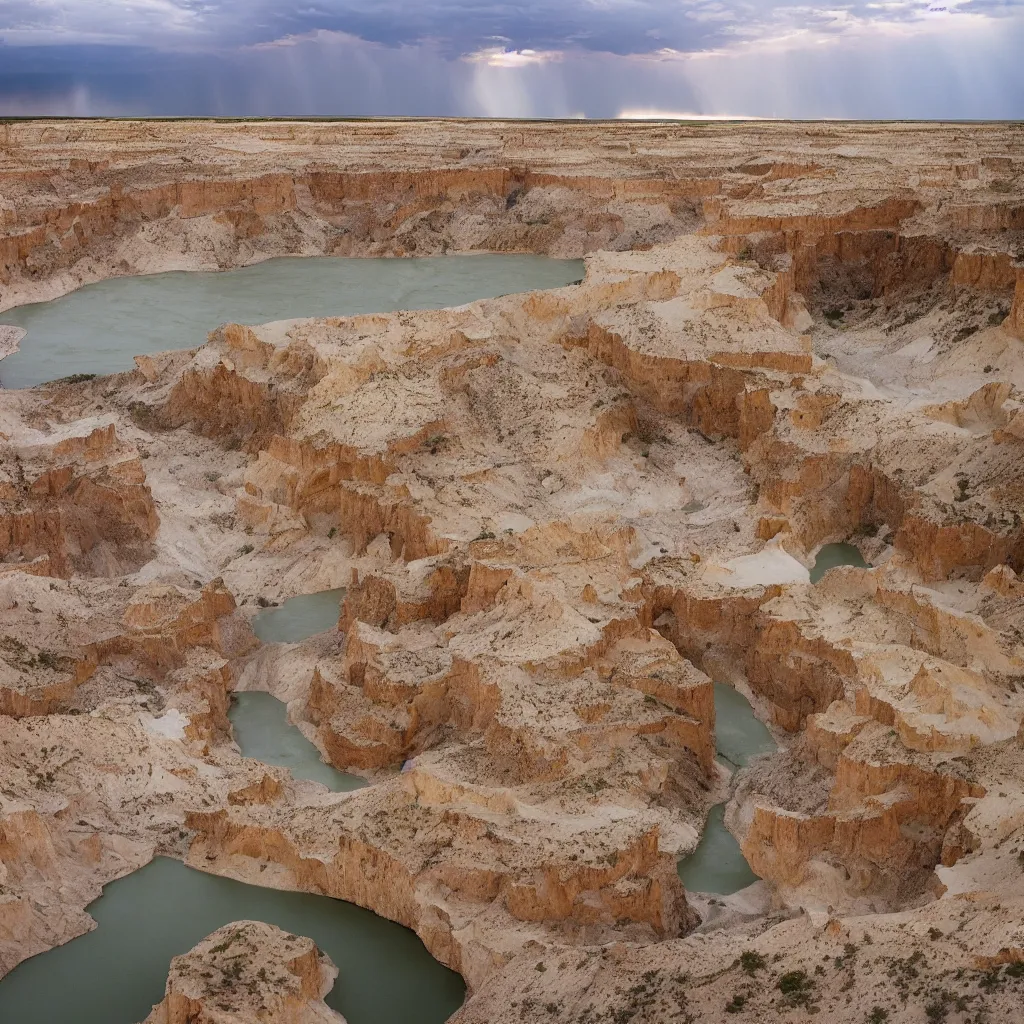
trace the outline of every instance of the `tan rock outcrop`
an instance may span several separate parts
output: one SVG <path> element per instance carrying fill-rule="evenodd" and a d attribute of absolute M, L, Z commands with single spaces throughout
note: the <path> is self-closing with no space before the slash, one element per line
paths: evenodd
<path fill-rule="evenodd" d="M 68 576 L 75 572 L 114 575 L 137 568 L 148 556 L 159 521 L 136 448 L 119 440 L 113 422 L 85 421 L 47 435 L 6 441 L 0 447 L 0 557 L 6 562 L 30 562 L 44 555 L 49 575 Z"/>
<path fill-rule="evenodd" d="M 324 1004 L 322 999 L 331 988 L 339 970 L 310 939 L 287 934 L 271 925 L 255 921 L 240 921 L 226 925 L 212 933 L 189 952 L 172 959 L 164 998 L 146 1019 L 145 1024 L 303 1024 L 344 1024 L 343 1018 Z"/>

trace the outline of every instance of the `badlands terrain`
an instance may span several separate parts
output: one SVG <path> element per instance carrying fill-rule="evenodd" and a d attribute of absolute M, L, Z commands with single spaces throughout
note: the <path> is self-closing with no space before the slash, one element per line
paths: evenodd
<path fill-rule="evenodd" d="M 0 972 L 87 931 L 100 887 L 163 854 L 223 876 L 347 899 L 408 927 L 468 985 L 458 1024 L 786 1020 L 979 1022 L 1022 1019 L 1024 969 L 1024 130 L 1010 125 L 40 121 L 0 124 L 0 312 L 111 276 L 231 268 L 286 254 L 406 257 L 489 251 L 587 258 L 581 284 L 490 299 L 451 309 L 210 327 L 209 341 L 194 350 L 140 356 L 133 371 L 0 394 Z M 321 1000 L 337 971 L 308 939 L 244 921 L 177 958 L 150 1023 L 336 1020 Z M 234 690 L 273 692 L 329 763 L 372 784 L 339 794 L 239 754 L 226 713 Z M 710 807 L 726 800 L 725 820 L 762 883 L 731 897 L 685 892 L 676 863 L 697 845 Z M 780 747 L 734 774 L 716 759 L 714 680 L 745 693 Z M 338 628 L 296 644 L 259 643 L 249 623 L 267 603 L 347 586 Z M 872 567 L 842 566 L 809 583 L 818 548 L 851 541 Z"/>

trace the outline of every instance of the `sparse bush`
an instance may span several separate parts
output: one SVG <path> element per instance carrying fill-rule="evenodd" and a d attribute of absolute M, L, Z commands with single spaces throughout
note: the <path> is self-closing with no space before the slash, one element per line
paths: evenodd
<path fill-rule="evenodd" d="M 778 987 L 788 1002 L 794 1005 L 805 1004 L 809 1001 L 814 985 L 813 979 L 803 970 L 794 970 L 784 974 L 779 978 Z"/>
<path fill-rule="evenodd" d="M 730 1001 L 725 1004 L 725 1012 L 732 1014 L 742 1012 L 746 1002 L 746 996 L 739 993 L 734 993 Z"/>
<path fill-rule="evenodd" d="M 658 441 L 665 441 L 666 437 L 661 430 L 657 421 L 651 417 L 643 415 L 637 417 L 637 424 L 636 429 L 632 436 L 643 445 L 647 447 Z"/>
<path fill-rule="evenodd" d="M 740 954 L 739 962 L 742 969 L 748 974 L 752 976 L 759 970 L 765 968 L 767 962 L 764 956 L 752 950 L 745 950 Z"/>
<path fill-rule="evenodd" d="M 141 429 L 148 431 L 152 431 L 158 424 L 158 419 L 157 412 L 150 406 L 140 401 L 134 401 L 128 407 L 128 413 L 133 422 Z"/>
<path fill-rule="evenodd" d="M 36 661 L 39 666 L 51 670 L 55 671 L 59 668 L 60 660 L 59 656 L 54 652 L 47 650 L 40 650 L 36 656 Z"/>

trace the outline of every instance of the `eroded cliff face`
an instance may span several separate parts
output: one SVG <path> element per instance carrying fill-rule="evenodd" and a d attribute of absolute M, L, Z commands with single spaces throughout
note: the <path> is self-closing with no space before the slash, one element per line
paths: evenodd
<path fill-rule="evenodd" d="M 1024 883 L 1007 865 L 1020 846 L 1024 659 L 1024 429 L 1019 198 L 1024 157 L 1013 128 L 968 127 L 951 162 L 947 128 L 898 127 L 899 157 L 868 128 L 472 125 L 419 126 L 159 126 L 165 147 L 155 159 L 132 125 L 96 125 L 77 137 L 29 124 L 4 126 L 12 163 L 3 240 L 3 304 L 51 295 L 97 277 L 174 267 L 231 266 L 286 252 L 406 255 L 484 249 L 588 256 L 581 284 L 438 310 L 217 327 L 199 350 L 138 358 L 135 373 L 0 395 L 10 506 L 0 594 L 6 625 L 0 668 L 0 757 L 14 784 L 3 791 L 4 967 L 88 927 L 82 908 L 97 886 L 160 852 L 225 875 L 348 899 L 408 926 L 475 991 L 464 1019 L 548 1019 L 554 1004 L 586 1021 L 621 1018 L 640 997 L 654 1015 L 717 1019 L 731 995 L 771 1013 L 807 1003 L 858 1023 L 867 1012 L 854 964 L 869 933 L 886 963 L 906 963 L 930 927 L 947 936 L 965 912 L 983 942 L 967 950 L 950 937 L 928 971 L 987 971 L 982 1001 L 997 1013 L 1014 990 L 1018 940 L 1007 914 Z M 226 716 L 231 689 L 269 689 L 335 767 L 365 775 L 374 785 L 341 795 L 238 756 Z M 696 844 L 710 805 L 720 801 L 765 891 L 702 906 L 703 928 L 674 866 Z M 782 746 L 733 778 L 716 761 L 713 680 L 740 686 Z M 338 628 L 299 644 L 256 644 L 247 624 L 261 603 L 346 585 Z M 820 544 L 853 539 L 874 568 L 836 568 L 813 586 L 807 574 Z M 246 166 L 224 163 L 218 132 L 261 142 Z M 164 1015 L 205 1002 L 172 972 Z M 897 969 L 880 1007 L 915 1020 Z M 838 943 L 840 987 L 812 969 Z M 786 962 L 732 967 L 742 951 Z M 811 978 L 776 994 L 786 968 Z M 598 964 L 612 981 L 590 997 Z"/>
<path fill-rule="evenodd" d="M 0 450 L 0 554 L 5 564 L 24 563 L 33 574 L 65 577 L 92 574 L 115 576 L 136 569 L 149 559 L 159 521 L 137 451 L 118 437 L 115 423 L 108 419 L 80 420 L 48 432 L 23 428 L 3 437 Z"/>

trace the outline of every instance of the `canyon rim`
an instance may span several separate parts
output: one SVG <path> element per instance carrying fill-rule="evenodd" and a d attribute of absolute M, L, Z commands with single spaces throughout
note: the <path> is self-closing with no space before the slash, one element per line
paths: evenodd
<path fill-rule="evenodd" d="M 584 260 L 579 283 L 487 297 L 453 307 L 208 326 L 191 349 L 137 353 L 134 368 L 105 377 L 79 373 L 0 396 L 0 973 L 86 933 L 101 887 L 163 856 L 229 879 L 346 900 L 410 929 L 467 987 L 457 1024 L 719 1021 L 980 1022 L 1023 1019 L 1024 942 L 1024 129 L 1014 124 L 397 121 L 13 121 L 0 124 L 0 316 L 107 279 L 171 271 L 220 272 L 283 256 L 414 259 L 483 252 Z M 347 974 L 307 937 L 240 919 L 175 957 L 149 1022 L 337 1021 L 324 998 Z M 243 754 L 231 733 L 233 692 L 270 693 L 328 764 L 369 784 L 339 792 Z M 687 891 L 677 871 L 717 806 L 758 882 L 734 894 Z M 291 643 L 258 640 L 253 618 L 292 597 L 342 588 L 336 626 Z M 717 757 L 715 683 L 741 692 L 776 746 L 739 767 Z M 839 565 L 810 582 L 820 549 L 851 543 L 864 565 Z M 33 345 L 32 331 L 0 325 L 0 353 Z"/>

